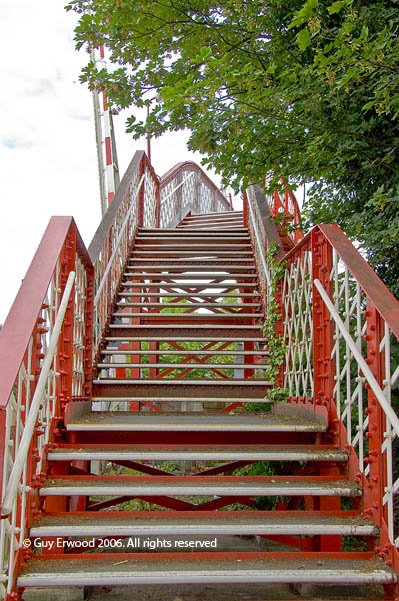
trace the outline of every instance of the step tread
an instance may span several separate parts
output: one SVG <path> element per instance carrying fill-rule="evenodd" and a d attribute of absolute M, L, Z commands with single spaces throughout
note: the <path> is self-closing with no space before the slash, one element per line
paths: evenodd
<path fill-rule="evenodd" d="M 238 337 L 234 336 L 229 337 L 219 336 L 216 338 L 212 335 L 204 337 L 205 336 L 174 336 L 172 337 L 165 334 L 163 335 L 159 334 L 154 336 L 142 336 L 138 335 L 134 336 L 133 335 L 127 336 L 128 335 L 120 336 L 111 336 L 105 337 L 105 341 L 109 343 L 127 341 L 125 342 L 134 341 L 152 341 L 167 342 L 173 340 L 173 341 L 200 342 L 206 341 L 209 342 L 213 341 L 220 342 L 229 342 L 233 343 L 238 342 L 251 342 L 264 343 L 266 339 L 262 338 L 242 336 Z"/>
<path fill-rule="evenodd" d="M 283 449 L 280 445 L 258 445 L 218 445 L 211 448 L 207 445 L 151 445 L 109 446 L 99 445 L 98 447 L 90 445 L 86 446 L 79 445 L 63 446 L 48 452 L 47 456 L 50 461 L 59 460 L 77 460 L 81 459 L 90 460 L 147 460 L 155 461 L 169 459 L 188 460 L 225 461 L 245 460 L 264 461 L 320 461 L 343 462 L 348 460 L 348 454 L 333 447 L 326 447 L 299 445 L 284 445 Z"/>
<path fill-rule="evenodd" d="M 147 308 L 152 307 L 169 308 L 171 307 L 183 309 L 200 309 L 204 308 L 239 309 L 241 310 L 253 307 L 258 309 L 261 305 L 261 302 L 251 303 L 237 303 L 233 304 L 221 303 L 212 303 L 202 302 L 192 303 L 194 302 L 186 303 L 177 303 L 169 302 L 165 303 L 147 302 L 143 302 L 125 303 L 120 301 L 116 304 L 120 307 L 126 308 L 133 307 L 140 307 Z M 125 315 L 124 313 L 120 313 L 121 316 Z M 235 313 L 229 313 L 233 315 Z"/>
<path fill-rule="evenodd" d="M 67 430 L 114 430 L 126 429 L 136 430 L 199 431 L 221 431 L 276 431 L 299 432 L 322 432 L 326 430 L 326 425 L 316 421 L 297 416 L 275 415 L 268 413 L 258 413 L 254 415 L 232 415 L 210 414 L 206 415 L 193 412 L 188 412 L 183 415 L 174 413 L 148 414 L 117 411 L 112 412 L 94 411 L 76 418 L 67 424 Z"/>
<path fill-rule="evenodd" d="M 167 368 L 180 369 L 214 369 L 214 368 L 222 370 L 228 369 L 257 370 L 268 369 L 269 365 L 265 364 L 255 363 L 251 364 L 239 363 L 214 363 L 208 362 L 204 363 L 188 362 L 183 363 L 181 362 L 169 363 L 160 361 L 158 362 L 152 362 L 132 363 L 128 362 L 102 363 L 98 363 L 97 367 L 101 369 L 112 369 L 119 368 L 123 369 L 136 368 L 152 368 L 163 369 Z M 181 355 L 191 356 L 189 351 L 182 351 Z M 148 351 L 149 356 L 152 351 Z"/>
<path fill-rule="evenodd" d="M 144 311 L 136 313 L 126 312 L 117 312 L 111 314 L 113 318 L 151 319 L 181 319 L 206 320 L 210 318 L 215 319 L 229 319 L 227 318 L 236 319 L 259 319 L 263 317 L 263 313 L 259 313 L 229 312 L 220 312 L 198 313 L 191 311 L 185 311 L 177 313 L 159 312 L 149 312 Z M 190 309 L 190 305 L 182 305 L 181 307 L 185 309 Z M 168 306 L 164 304 L 164 309 L 168 309 Z M 219 306 L 223 309 L 223 304 Z"/>
<path fill-rule="evenodd" d="M 245 288 L 255 288 L 254 283 L 238 283 L 235 281 L 231 281 L 209 282 L 205 280 L 204 282 L 191 280 L 188 282 L 186 277 L 181 281 L 173 281 L 167 282 L 163 281 L 157 282 L 123 281 L 121 285 L 125 287 L 134 287 L 139 289 L 143 288 L 152 287 L 163 288 L 168 287 L 187 288 L 196 288 L 201 287 L 204 291 L 208 288 L 216 288 L 221 289 L 234 287 Z M 227 293 L 221 292 L 219 297 L 225 296 L 229 296 Z"/>
<path fill-rule="evenodd" d="M 379 529 L 376 525 L 358 515 L 331 515 L 319 512 L 261 511 L 198 512 L 194 511 L 177 512 L 164 511 L 160 512 L 98 512 L 94 515 L 89 512 L 69 513 L 42 516 L 35 520 L 30 532 L 31 536 L 84 536 L 129 535 L 141 536 L 154 534 L 158 536 L 205 534 L 222 535 L 247 534 L 254 535 L 288 533 L 292 535 L 328 534 L 335 533 L 353 535 L 376 535 Z"/>
<path fill-rule="evenodd" d="M 218 582 L 231 583 L 246 582 L 293 583 L 302 582 L 331 584 L 332 583 L 358 584 L 363 583 L 384 584 L 397 582 L 397 575 L 381 560 L 371 558 L 369 554 L 364 553 L 364 559 L 359 559 L 357 554 L 339 554 L 339 560 L 326 553 L 307 554 L 297 559 L 290 554 L 254 553 L 197 553 L 172 554 L 164 553 L 147 553 L 133 554 L 115 553 L 102 557 L 90 555 L 82 556 L 72 555 L 60 558 L 56 556 L 31 559 L 19 575 L 17 582 L 18 587 L 81 585 L 160 583 L 195 583 Z"/>
<path fill-rule="evenodd" d="M 40 496 L 66 495 L 115 496 L 135 495 L 140 496 L 164 495 L 171 496 L 196 496 L 201 495 L 216 496 L 301 496 L 305 495 L 358 497 L 362 495 L 362 489 L 359 485 L 350 481 L 333 477 L 314 476 L 310 477 L 302 476 L 204 476 L 200 475 L 188 476 L 93 476 L 73 476 L 52 477 L 43 483 L 39 490 Z"/>
<path fill-rule="evenodd" d="M 162 403 L 180 403 L 184 402 L 219 403 L 224 403 L 229 404 L 238 402 L 243 404 L 250 403 L 272 403 L 263 397 L 259 398 L 253 397 L 250 398 L 246 397 L 232 398 L 231 396 L 227 398 L 225 397 L 190 397 L 164 396 L 147 396 L 130 394 L 129 397 L 115 396 L 93 396 L 91 401 L 98 402 L 124 402 L 128 401 Z"/>
<path fill-rule="evenodd" d="M 266 358 L 269 354 L 268 350 L 264 349 L 251 351 L 246 351 L 239 349 L 211 350 L 213 349 L 204 350 L 200 349 L 192 350 L 186 351 L 186 355 L 199 355 L 232 356 L 234 357 L 239 356 L 261 356 Z M 167 356 L 172 355 L 180 356 L 183 354 L 181 350 L 125 350 L 109 350 L 102 350 L 101 355 L 114 355 L 118 356 L 133 355 L 163 355 Z"/>
<path fill-rule="evenodd" d="M 149 378 L 124 378 L 122 379 L 105 377 L 93 380 L 93 385 L 105 385 L 126 386 L 142 384 L 146 384 L 168 386 L 185 386 L 189 387 L 198 386 L 232 386 L 236 387 L 240 386 L 245 387 L 270 387 L 274 384 L 271 380 L 255 379 L 222 378 L 218 379 L 214 378 L 203 378 L 199 379 L 189 378 Z M 193 369 L 196 368 L 196 364 L 186 364 L 185 368 Z M 146 364 L 142 364 L 142 367 L 146 367 Z M 240 401 L 236 397 L 235 402 Z M 251 369 L 256 369 L 253 365 Z"/>

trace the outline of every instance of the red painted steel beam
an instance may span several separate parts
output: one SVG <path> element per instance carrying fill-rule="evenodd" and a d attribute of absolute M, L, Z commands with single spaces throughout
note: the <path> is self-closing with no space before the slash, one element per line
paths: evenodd
<path fill-rule="evenodd" d="M 37 318 L 42 306 L 44 296 L 50 281 L 59 256 L 62 251 L 68 233 L 71 229 L 76 227 L 72 217 L 52 217 L 48 225 L 3 327 L 0 333 L 0 364 L 2 368 L 2 377 L 0 381 L 0 407 L 6 406 L 20 366 L 22 362 L 30 337 L 35 327 Z M 90 259 L 84 249 L 84 244 L 80 240 L 80 251 L 87 262 L 91 265 Z"/>
<path fill-rule="evenodd" d="M 393 295 L 366 261 L 353 245 L 349 239 L 339 227 L 338 225 L 328 224 L 322 224 L 317 227 L 337 251 L 341 258 L 367 295 L 375 305 L 381 315 L 390 327 L 397 338 L 399 338 L 399 302 Z"/>

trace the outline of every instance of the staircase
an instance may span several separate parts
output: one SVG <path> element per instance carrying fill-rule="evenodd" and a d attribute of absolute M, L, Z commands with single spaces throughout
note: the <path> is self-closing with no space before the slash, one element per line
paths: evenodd
<path fill-rule="evenodd" d="M 344 552 L 340 536 L 373 537 L 378 527 L 363 517 L 358 509 L 362 488 L 347 475 L 348 454 L 327 442 L 327 422 L 283 405 L 267 406 L 267 342 L 262 335 L 262 304 L 251 240 L 240 213 L 188 216 L 176 230 L 139 229 L 121 283 L 116 306 L 99 358 L 93 386 L 93 411 L 68 413 L 64 442 L 47 453 L 51 473 L 39 489 L 45 512 L 33 523 L 30 535 L 43 540 L 91 537 L 97 539 L 98 553 L 46 554 L 31 559 L 18 577 L 18 587 L 139 584 L 148 583 L 304 583 L 387 584 L 395 582 L 394 572 L 368 552 Z M 296 546 L 294 550 L 243 552 L 221 550 L 225 535 L 267 537 Z M 127 546 L 132 539 L 135 543 L 158 539 L 157 552 L 136 553 Z M 116 473 L 90 473 L 74 466 L 90 466 L 92 461 L 119 468 Z M 141 499 L 148 510 L 118 510 Z M 59 511 L 58 498 L 64 499 L 64 511 Z M 168 463 L 176 468 L 172 474 L 167 471 Z M 205 548 L 193 546 L 202 542 Z"/>
<path fill-rule="evenodd" d="M 394 546 L 394 495 L 399 487 L 391 475 L 397 416 L 387 404 L 388 389 L 377 388 L 388 378 L 394 391 L 399 372 L 389 364 L 389 321 L 383 328 L 378 306 L 362 299 L 362 275 L 341 266 L 337 248 L 351 267 L 351 256 L 343 236 L 330 226 L 321 226 L 286 255 L 285 275 L 276 289 L 264 258 L 272 226 L 257 193 L 248 199 L 243 213 L 228 211 L 222 197 L 218 212 L 200 212 L 194 199 L 189 211 L 181 182 L 193 180 L 180 173 L 172 195 L 169 172 L 167 194 L 160 204 L 181 218 L 177 227 L 155 227 L 152 203 L 143 195 L 135 214 L 130 181 L 125 182 L 112 210 L 99 228 L 103 246 L 94 240 L 87 255 L 73 223 L 55 220 L 36 255 L 41 266 L 48 259 L 47 239 L 62 235 L 66 241 L 57 259 L 47 298 L 38 290 L 37 303 L 51 324 L 49 332 L 36 311 L 31 342 L 21 344 L 23 361 L 9 400 L 2 426 L 7 442 L 3 451 L 8 472 L 3 485 L 2 533 L 3 565 L 13 556 L 3 596 L 7 601 L 29 599 L 32 592 L 47 589 L 46 598 L 58 599 L 62 588 L 129 586 L 132 595 L 136 585 L 192 585 L 203 586 L 260 584 L 262 598 L 274 599 L 276 586 L 286 585 L 282 598 L 297 599 L 302 587 L 307 599 L 338 599 L 331 586 L 344 585 L 346 599 L 396 599 L 398 576 L 397 552 Z M 271 340 L 265 339 L 263 324 L 272 297 L 281 305 L 276 327 L 288 344 L 283 373 L 272 377 Z M 367 341 L 367 363 L 359 358 L 335 316 L 344 300 L 347 325 L 352 317 L 369 320 L 355 331 Z M 37 393 L 58 320 L 62 325 L 44 393 Z M 283 381 L 289 398 L 273 403 L 271 391 Z M 358 296 L 348 303 L 349 282 L 353 272 L 358 276 Z M 204 207 L 216 207 L 213 187 L 202 191 Z M 72 277 L 76 283 L 64 306 L 57 291 L 64 288 L 64 297 Z M 325 313 L 328 301 L 322 302 L 325 289 L 336 301 L 329 317 Z M 392 310 L 395 306 L 386 293 L 383 299 Z M 373 331 L 385 336 L 376 345 Z M 51 312 L 58 302 L 60 319 Z M 31 421 L 30 439 L 23 443 Z M 378 377 L 377 387 L 367 368 Z M 29 272 L 23 286 L 31 286 Z M 334 276 L 341 285 L 330 285 Z"/>

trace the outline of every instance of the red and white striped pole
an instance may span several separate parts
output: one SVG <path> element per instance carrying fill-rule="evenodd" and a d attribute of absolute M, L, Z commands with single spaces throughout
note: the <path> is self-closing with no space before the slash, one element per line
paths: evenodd
<path fill-rule="evenodd" d="M 116 189 L 119 184 L 119 173 L 115 140 L 112 121 L 112 114 L 109 107 L 106 90 L 93 89 L 93 96 L 98 162 L 100 185 L 101 207 L 102 214 L 104 214 L 115 196 Z M 93 64 L 101 63 L 105 67 L 105 52 L 104 47 L 102 44 L 99 49 L 99 56 L 97 60 L 96 49 L 91 50 Z"/>

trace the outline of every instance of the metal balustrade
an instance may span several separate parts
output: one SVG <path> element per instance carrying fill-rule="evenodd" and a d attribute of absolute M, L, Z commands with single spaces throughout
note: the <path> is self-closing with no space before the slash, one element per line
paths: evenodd
<path fill-rule="evenodd" d="M 46 472 L 45 455 L 47 446 L 52 440 L 56 422 L 71 396 L 82 397 L 90 385 L 87 368 L 91 361 L 91 340 L 86 340 L 87 309 L 90 295 L 91 267 L 87 253 L 71 218 L 55 217 L 51 220 L 2 330 L 0 340 L 0 357 L 2 368 L 2 377 L 0 383 L 0 455 L 3 467 L 2 486 L 2 519 L 0 523 L 0 591 L 2 599 L 13 590 L 14 580 L 22 561 L 29 552 L 23 545 L 31 520 L 38 508 L 37 488 Z"/>
<path fill-rule="evenodd" d="M 386 541 L 399 546 L 399 538 L 395 528 L 394 500 L 399 491 L 399 474 L 394 473 L 394 448 L 399 436 L 399 420 L 392 406 L 393 399 L 398 399 L 399 367 L 398 362 L 399 304 L 340 229 L 334 225 L 319 225 L 286 256 L 287 267 L 282 287 L 284 332 L 287 348 L 284 368 L 285 386 L 289 389 L 290 401 L 324 407 L 337 425 L 336 435 L 342 448 L 347 445 L 356 451 L 359 471 L 358 479 L 363 481 L 365 492 L 365 509 L 387 529 Z"/>
<path fill-rule="evenodd" d="M 230 203 L 222 193 L 209 178 L 200 167 L 191 162 L 184 162 L 175 166 L 161 178 L 160 205 L 161 209 L 160 222 L 160 227 L 170 228 L 175 226 L 191 211 L 197 213 L 213 213 L 233 210 Z"/>

